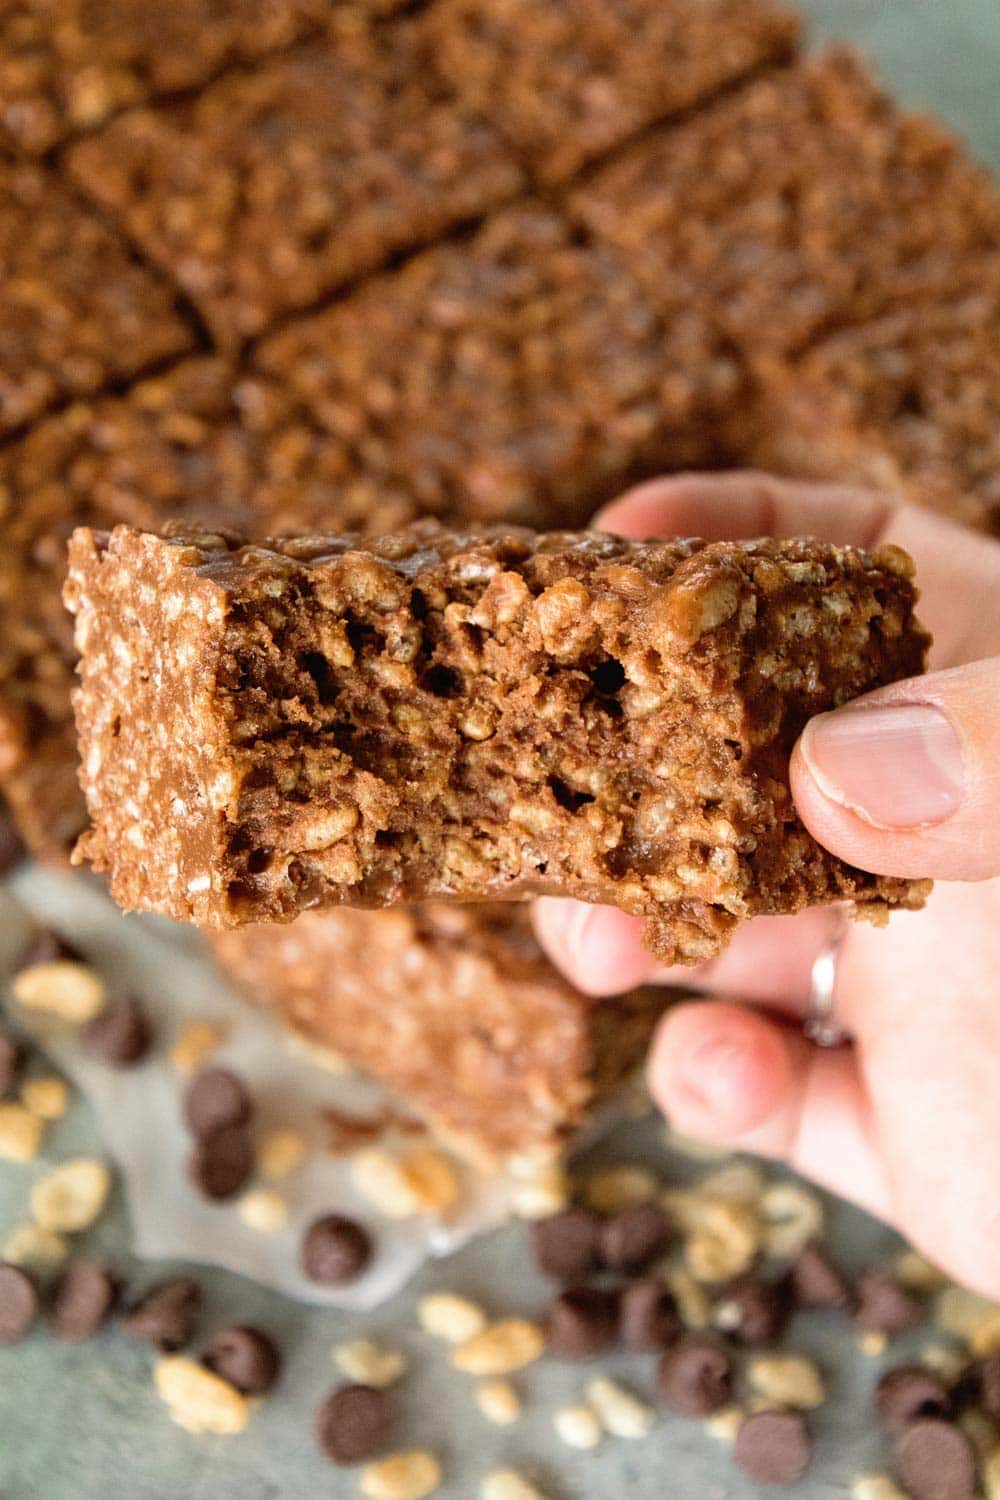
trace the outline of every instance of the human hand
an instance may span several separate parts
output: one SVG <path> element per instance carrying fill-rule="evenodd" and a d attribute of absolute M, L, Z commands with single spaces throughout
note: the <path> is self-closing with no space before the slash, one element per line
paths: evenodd
<path fill-rule="evenodd" d="M 661 969 L 640 944 L 641 921 L 611 909 L 546 898 L 535 903 L 536 930 L 550 956 L 576 985 L 589 994 L 610 994 L 648 982 L 705 989 L 712 999 L 677 1003 L 661 1023 L 648 1064 L 651 1090 L 672 1123 L 685 1133 L 784 1161 L 892 1223 L 954 1278 L 1000 1299 L 1000 581 L 1000 544 L 921 511 L 857 489 L 786 482 L 758 474 L 679 476 L 646 484 L 605 509 L 594 524 L 630 536 L 686 534 L 716 539 L 806 533 L 839 543 L 897 542 L 915 557 L 922 619 L 934 634 L 930 675 L 881 689 L 808 725 L 794 752 L 790 777 L 797 809 L 812 834 L 836 855 L 866 870 L 900 876 L 933 876 L 939 881 L 923 913 L 894 915 L 887 930 L 851 923 L 836 965 L 835 1013 L 854 1044 L 836 1049 L 818 1049 L 802 1033 L 812 965 L 831 930 L 828 910 L 749 922 L 720 957 L 698 968 Z"/>

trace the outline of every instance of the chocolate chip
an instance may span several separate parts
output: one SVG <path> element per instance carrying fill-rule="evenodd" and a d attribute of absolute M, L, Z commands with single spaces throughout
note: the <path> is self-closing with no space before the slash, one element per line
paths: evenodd
<path fill-rule="evenodd" d="M 103 1264 L 81 1260 L 70 1262 L 63 1272 L 55 1288 L 50 1315 L 50 1323 L 53 1334 L 65 1342 L 82 1342 L 94 1336 L 108 1319 L 117 1298 L 117 1283 L 109 1269 Z"/>
<path fill-rule="evenodd" d="M 14 1345 L 22 1341 L 30 1331 L 38 1312 L 39 1302 L 37 1290 L 31 1276 L 20 1267 L 0 1261 L 0 1346 Z"/>
<path fill-rule="evenodd" d="M 790 1287 L 796 1303 L 803 1308 L 844 1308 L 850 1304 L 851 1294 L 848 1282 L 842 1274 L 815 1245 L 808 1245 L 790 1271 Z"/>
<path fill-rule="evenodd" d="M 893 1337 L 913 1329 L 925 1320 L 925 1312 L 921 1305 L 907 1292 L 890 1271 L 883 1267 L 872 1267 L 862 1273 L 856 1285 L 857 1306 L 854 1320 L 859 1329 L 883 1334 Z"/>
<path fill-rule="evenodd" d="M 539 1268 L 544 1274 L 561 1281 L 572 1282 L 587 1277 L 597 1268 L 599 1261 L 600 1222 L 596 1215 L 584 1208 L 574 1207 L 537 1221 L 532 1225 L 531 1234 L 534 1257 Z"/>
<path fill-rule="evenodd" d="M 246 1395 L 263 1395 L 273 1386 L 280 1368 L 280 1358 L 276 1345 L 269 1335 L 255 1327 L 237 1325 L 218 1331 L 203 1354 L 202 1363 Z"/>
<path fill-rule="evenodd" d="M 946 1421 L 929 1418 L 911 1423 L 897 1438 L 894 1451 L 896 1469 L 903 1486 L 913 1500 L 970 1500 L 977 1488 L 977 1465 L 975 1451 L 969 1439 L 961 1429 Z"/>
<path fill-rule="evenodd" d="M 172 1353 L 182 1348 L 190 1341 L 201 1306 L 201 1290 L 197 1283 L 187 1278 L 177 1278 L 153 1285 L 123 1318 L 123 1326 L 133 1337 L 149 1343 L 165 1353 Z"/>
<path fill-rule="evenodd" d="M 553 1300 L 547 1315 L 547 1335 L 549 1351 L 560 1358 L 573 1359 L 591 1358 L 605 1351 L 615 1343 L 618 1331 L 619 1299 L 616 1293 L 594 1288 L 579 1287 L 566 1290 Z"/>
<path fill-rule="evenodd" d="M 733 1451 L 734 1462 L 744 1475 L 759 1485 L 793 1485 L 806 1473 L 812 1455 L 812 1441 L 804 1418 L 798 1410 L 768 1409 L 747 1416 L 738 1428 Z"/>
<path fill-rule="evenodd" d="M 687 1337 L 664 1354 L 659 1365 L 657 1379 L 658 1391 L 664 1404 L 681 1415 L 694 1418 L 704 1418 L 726 1405 L 732 1397 L 732 1374 L 729 1356 L 719 1344 L 707 1337 Z"/>
<path fill-rule="evenodd" d="M 629 1349 L 648 1352 L 662 1350 L 673 1344 L 681 1336 L 683 1325 L 673 1296 L 664 1283 L 655 1279 L 646 1279 L 634 1283 L 623 1290 L 620 1301 L 619 1329 L 622 1341 Z"/>
<path fill-rule="evenodd" d="M 890 1432 L 897 1433 L 919 1418 L 947 1416 L 950 1409 L 949 1392 L 943 1381 L 931 1371 L 920 1365 L 908 1365 L 887 1371 L 880 1379 L 876 1387 L 874 1399 L 877 1415 Z"/>
<path fill-rule="evenodd" d="M 310 1280 L 320 1284 L 337 1285 L 349 1283 L 358 1278 L 369 1264 L 374 1249 L 370 1235 L 360 1224 L 353 1220 L 339 1215 L 328 1215 L 314 1222 L 305 1233 L 302 1244 L 300 1258 L 303 1273 Z"/>
<path fill-rule="evenodd" d="M 670 1223 L 665 1213 L 654 1204 L 646 1202 L 629 1205 L 607 1220 L 602 1227 L 600 1241 L 600 1254 L 604 1265 L 610 1269 L 626 1273 L 643 1271 L 653 1259 L 662 1253 L 670 1242 L 672 1232 Z"/>
<path fill-rule="evenodd" d="M 743 1345 L 755 1346 L 772 1344 L 780 1340 L 789 1319 L 791 1306 L 787 1282 L 767 1283 L 746 1276 L 733 1282 L 724 1290 L 716 1309 L 720 1319 L 718 1326 L 728 1335 Z"/>
<path fill-rule="evenodd" d="M 23 1046 L 6 1032 L 0 1030 L 0 1096 L 7 1093 L 16 1080 L 24 1063 L 25 1053 Z"/>
<path fill-rule="evenodd" d="M 123 1068 L 134 1066 L 147 1056 L 152 1042 L 151 1027 L 144 1008 L 137 998 L 129 998 L 123 1002 L 107 1009 L 87 1024 L 83 1031 L 83 1039 L 89 1050 L 111 1066 Z"/>
<path fill-rule="evenodd" d="M 209 1137 L 196 1142 L 187 1162 L 187 1171 L 192 1184 L 201 1195 L 212 1200 L 223 1201 L 233 1197 L 245 1185 L 252 1175 L 255 1167 L 255 1154 L 251 1138 L 241 1125 L 216 1132 Z"/>
<path fill-rule="evenodd" d="M 186 1126 L 196 1138 L 205 1139 L 224 1130 L 247 1125 L 253 1113 L 252 1100 L 241 1079 L 229 1070 L 218 1066 L 203 1068 L 192 1080 L 184 1093 L 183 1113 Z"/>
<path fill-rule="evenodd" d="M 388 1399 L 383 1391 L 363 1385 L 351 1385 L 340 1388 L 327 1397 L 316 1413 L 314 1428 L 317 1443 L 321 1451 L 331 1462 L 342 1465 L 356 1464 L 371 1458 L 386 1446 L 390 1427 L 390 1409 Z"/>

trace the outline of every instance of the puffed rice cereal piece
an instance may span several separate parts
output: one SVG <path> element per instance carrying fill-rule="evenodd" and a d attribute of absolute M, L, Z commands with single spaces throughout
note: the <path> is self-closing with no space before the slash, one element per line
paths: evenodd
<path fill-rule="evenodd" d="M 815 1364 L 806 1357 L 792 1354 L 759 1355 L 751 1360 L 748 1369 L 749 1381 L 755 1392 L 771 1404 L 806 1410 L 815 1409 L 823 1403 L 826 1394 L 820 1373 Z"/>
<path fill-rule="evenodd" d="M 104 982 L 97 973 L 86 965 L 73 960 L 53 960 L 31 966 L 16 974 L 10 986 L 15 999 L 26 1008 L 53 1014 L 74 1025 L 81 1025 L 94 1019 L 106 1008 L 108 996 Z"/>
<path fill-rule="evenodd" d="M 639 1439 L 646 1436 L 654 1424 L 655 1414 L 651 1408 L 630 1391 L 608 1377 L 598 1375 L 589 1382 L 586 1393 L 590 1404 L 596 1412 L 604 1429 L 613 1436 L 625 1439 Z"/>
<path fill-rule="evenodd" d="M 590 1406 L 582 1403 L 575 1406 L 567 1407 L 557 1411 L 553 1419 L 553 1425 L 558 1436 L 566 1445 L 576 1449 L 589 1450 L 596 1448 L 600 1444 L 603 1434 L 601 1422 L 596 1411 Z"/>
<path fill-rule="evenodd" d="M 154 1369 L 154 1380 L 157 1391 L 167 1405 L 172 1420 L 179 1426 L 192 1433 L 208 1433 L 218 1435 L 235 1435 L 245 1428 L 251 1410 L 247 1398 L 228 1382 L 184 1354 L 160 1357 Z"/>
<path fill-rule="evenodd" d="M 421 1327 L 432 1336 L 456 1345 L 465 1343 L 484 1330 L 488 1322 L 485 1312 L 478 1304 L 456 1293 L 440 1292 L 427 1294 L 418 1303 L 418 1317 Z"/>
<path fill-rule="evenodd" d="M 367 1466 L 362 1472 L 359 1484 L 360 1492 L 368 1500 L 423 1500 L 440 1486 L 443 1475 L 438 1460 L 427 1451 L 412 1451 L 395 1454 Z"/>
<path fill-rule="evenodd" d="M 476 1391 L 476 1398 L 480 1411 L 487 1420 L 498 1426 L 510 1426 L 519 1419 L 522 1409 L 521 1400 L 514 1386 L 508 1380 L 499 1379 L 480 1383 Z"/>
<path fill-rule="evenodd" d="M 20 1098 L 25 1107 L 33 1114 L 46 1121 L 53 1121 L 64 1116 L 69 1106 L 70 1092 L 67 1083 L 62 1079 L 53 1075 L 26 1080 L 20 1089 Z"/>
<path fill-rule="evenodd" d="M 32 1212 L 36 1222 L 41 1228 L 60 1233 L 76 1233 L 88 1228 L 97 1220 L 105 1206 L 111 1185 L 111 1175 L 105 1163 L 94 1158 L 77 1158 L 55 1167 L 34 1185 L 30 1198 Z"/>
<path fill-rule="evenodd" d="M 502 1376 L 516 1372 L 537 1360 L 544 1350 L 545 1336 L 540 1326 L 523 1319 L 511 1319 L 492 1324 L 457 1347 L 452 1357 L 453 1367 L 468 1374 L 479 1376 Z"/>
<path fill-rule="evenodd" d="M 62 1235 L 34 1224 L 25 1224 L 15 1228 L 8 1236 L 3 1246 L 3 1258 L 10 1263 L 24 1267 L 33 1267 L 43 1270 L 52 1269 L 62 1264 L 69 1255 L 69 1244 Z"/>
<path fill-rule="evenodd" d="M 34 1159 L 40 1150 L 45 1131 L 46 1122 L 41 1116 L 30 1110 L 23 1103 L 0 1103 L 0 1159 L 23 1163 Z"/>
<path fill-rule="evenodd" d="M 380 1389 L 387 1388 L 404 1374 L 407 1366 L 406 1358 L 401 1351 L 384 1349 L 366 1338 L 345 1342 L 335 1347 L 333 1357 L 341 1369 L 351 1380 Z"/>

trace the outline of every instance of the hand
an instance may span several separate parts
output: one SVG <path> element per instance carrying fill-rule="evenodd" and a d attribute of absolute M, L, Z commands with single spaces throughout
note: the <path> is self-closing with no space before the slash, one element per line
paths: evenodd
<path fill-rule="evenodd" d="M 694 534 L 712 539 L 805 533 L 839 543 L 897 542 L 916 558 L 922 618 L 935 635 L 930 675 L 881 689 L 808 725 L 794 752 L 790 776 L 797 809 L 813 835 L 835 854 L 866 870 L 901 876 L 933 876 L 940 881 L 923 913 L 894 915 L 886 931 L 852 923 L 840 953 L 835 996 L 837 1019 L 853 1037 L 853 1046 L 820 1050 L 806 1040 L 801 1025 L 813 962 L 828 932 L 829 912 L 759 919 L 740 929 L 728 951 L 701 968 L 664 970 L 639 945 L 640 922 L 615 910 L 547 899 L 536 903 L 536 928 L 548 954 L 588 994 L 610 994 L 647 981 L 707 990 L 713 999 L 677 1003 L 661 1024 L 648 1066 L 652 1093 L 678 1130 L 783 1161 L 892 1223 L 954 1278 L 1000 1299 L 1000 663 L 1000 544 L 929 514 L 858 490 L 749 475 L 685 476 L 646 484 L 604 510 L 595 524 L 627 536 Z"/>

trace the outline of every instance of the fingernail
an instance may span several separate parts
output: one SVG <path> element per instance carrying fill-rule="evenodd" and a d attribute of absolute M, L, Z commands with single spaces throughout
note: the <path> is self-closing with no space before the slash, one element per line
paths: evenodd
<path fill-rule="evenodd" d="M 902 704 L 844 710 L 815 717 L 807 726 L 800 743 L 801 756 L 821 791 L 831 800 L 879 829 L 896 830 L 938 824 L 953 815 L 962 803 L 964 786 L 962 753 L 959 739 L 945 714 L 930 704 Z"/>
<path fill-rule="evenodd" d="M 730 1041 L 718 1037 L 704 1042 L 687 1055 L 682 1064 L 683 1081 L 688 1091 L 699 1099 L 709 1112 L 724 1119 L 731 1113 L 734 1099 L 738 1094 L 746 1061 L 744 1050 Z"/>

